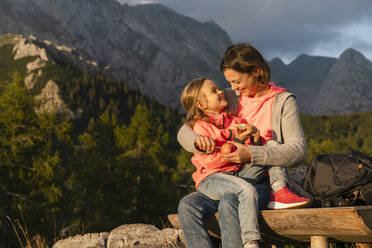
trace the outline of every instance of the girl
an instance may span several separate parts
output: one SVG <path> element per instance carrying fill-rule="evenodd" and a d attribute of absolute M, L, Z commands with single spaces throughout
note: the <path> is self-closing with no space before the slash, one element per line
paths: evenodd
<path fill-rule="evenodd" d="M 239 203 L 239 217 L 241 225 L 241 236 L 244 244 L 254 242 L 260 241 L 260 233 L 258 225 L 258 206 L 257 194 L 254 186 L 262 177 L 267 167 L 260 166 L 256 166 L 248 171 L 244 165 L 230 162 L 219 157 L 221 147 L 229 140 L 234 140 L 235 142 L 253 144 L 257 145 L 265 141 L 260 136 L 259 131 L 252 125 L 247 125 L 243 131 L 239 131 L 236 125 L 247 123 L 244 119 L 229 115 L 225 110 L 228 104 L 224 97 L 223 93 L 211 80 L 204 78 L 198 78 L 191 81 L 184 89 L 181 96 L 181 104 L 187 112 L 186 124 L 190 126 L 195 133 L 212 138 L 216 144 L 216 151 L 210 154 L 193 153 L 192 163 L 196 166 L 196 170 L 192 175 L 197 190 L 214 200 L 220 200 L 222 196 L 228 193 L 232 193 L 237 196 Z"/>

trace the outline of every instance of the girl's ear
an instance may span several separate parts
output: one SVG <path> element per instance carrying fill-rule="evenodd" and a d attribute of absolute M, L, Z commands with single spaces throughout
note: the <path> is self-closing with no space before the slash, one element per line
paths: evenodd
<path fill-rule="evenodd" d="M 203 109 L 203 105 L 202 104 L 200 101 L 198 101 L 195 106 L 199 109 L 202 110 Z"/>
<path fill-rule="evenodd" d="M 204 104 L 205 100 L 206 99 L 202 99 L 202 100 L 199 101 L 199 99 L 195 105 L 196 107 L 202 111 L 206 109 L 206 104 Z"/>

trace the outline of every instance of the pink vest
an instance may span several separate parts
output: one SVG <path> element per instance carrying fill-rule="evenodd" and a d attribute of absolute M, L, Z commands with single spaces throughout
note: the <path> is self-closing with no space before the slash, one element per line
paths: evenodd
<path fill-rule="evenodd" d="M 249 123 L 255 125 L 260 131 L 261 136 L 267 141 L 272 139 L 272 109 L 275 97 L 276 94 L 287 91 L 285 89 L 277 86 L 270 82 L 270 91 L 266 94 L 262 96 L 255 98 L 240 95 L 239 107 L 237 116 L 244 119 Z"/>

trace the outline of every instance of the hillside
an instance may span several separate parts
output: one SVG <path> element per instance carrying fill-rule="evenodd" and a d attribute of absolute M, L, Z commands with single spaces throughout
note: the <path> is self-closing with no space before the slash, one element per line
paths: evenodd
<path fill-rule="evenodd" d="M 307 158 L 307 162 L 309 162 L 312 156 L 316 154 L 329 153 L 342 153 L 347 151 L 351 148 L 363 152 L 372 158 L 372 136 L 371 132 L 372 120 L 372 112 L 366 113 L 356 113 L 348 115 L 334 115 L 330 116 L 324 115 L 302 115 L 301 120 L 305 134 L 308 147 Z"/>
<path fill-rule="evenodd" d="M 218 70 L 219 60 L 227 46 L 231 44 L 231 40 L 225 31 L 213 22 L 203 23 L 177 13 L 161 5 L 152 4 L 136 6 L 120 5 L 116 0 L 84 0 L 78 1 L 70 0 L 62 1 L 40 0 L 2 0 L 0 4 L 0 34 L 11 33 L 27 36 L 32 35 L 41 40 L 49 40 L 55 44 L 75 48 L 85 54 L 84 58 L 94 61 L 103 68 L 107 68 L 105 73 L 118 80 L 127 81 L 129 87 L 138 89 L 148 96 L 166 105 L 179 106 L 179 101 L 178 97 L 184 85 L 193 78 L 200 76 L 205 76 L 217 79 L 222 84 L 222 77 Z"/>
<path fill-rule="evenodd" d="M 168 185 L 185 184 L 184 171 L 177 170 L 180 151 L 176 138 L 176 132 L 181 122 L 181 114 L 154 101 L 137 90 L 130 89 L 125 82 L 110 79 L 102 75 L 82 70 L 69 62 L 79 53 L 66 47 L 58 49 L 51 43 L 21 36 L 8 35 L 0 37 L 0 131 L 2 135 L 0 141 L 0 197 L 0 211 L 15 221 L 23 216 L 31 236 L 38 232 L 50 245 L 50 241 L 87 230 L 95 232 L 111 229 L 124 223 L 151 223 L 161 225 L 159 217 L 175 211 L 178 199 L 186 192 L 183 187 L 172 188 Z M 0 222 L 0 244 L 10 247 L 18 247 L 18 242 L 14 230 L 8 229 L 9 222 L 3 218 Z M 82 68 L 96 67 L 94 62 L 81 59 L 77 65 Z M 54 227 L 57 232 L 50 232 Z"/>
<path fill-rule="evenodd" d="M 83 58 L 81 53 L 73 48 L 63 47 L 59 47 L 48 41 L 41 41 L 32 36 L 26 38 L 19 35 L 4 35 L 0 37 L 0 82 L 11 80 L 12 73 L 17 72 L 20 76 L 24 78 L 25 85 L 33 94 L 39 98 L 44 97 L 44 103 L 50 112 L 53 108 L 59 113 L 65 112 L 71 117 L 79 122 L 86 122 L 91 118 L 95 118 L 101 115 L 105 110 L 109 110 L 116 114 L 124 123 L 128 123 L 135 108 L 138 104 L 145 103 L 158 107 L 162 106 L 151 100 L 140 92 L 129 88 L 127 82 L 113 80 L 99 73 L 103 69 L 98 67 L 94 61 L 90 61 Z M 168 127 L 174 132 L 175 128 Z"/>

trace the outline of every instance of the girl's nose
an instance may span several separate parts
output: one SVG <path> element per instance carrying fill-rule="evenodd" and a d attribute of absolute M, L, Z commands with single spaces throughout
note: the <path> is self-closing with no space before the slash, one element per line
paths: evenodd
<path fill-rule="evenodd" d="M 232 91 L 233 89 L 234 91 L 238 90 L 238 87 L 235 85 L 231 84 Z"/>

